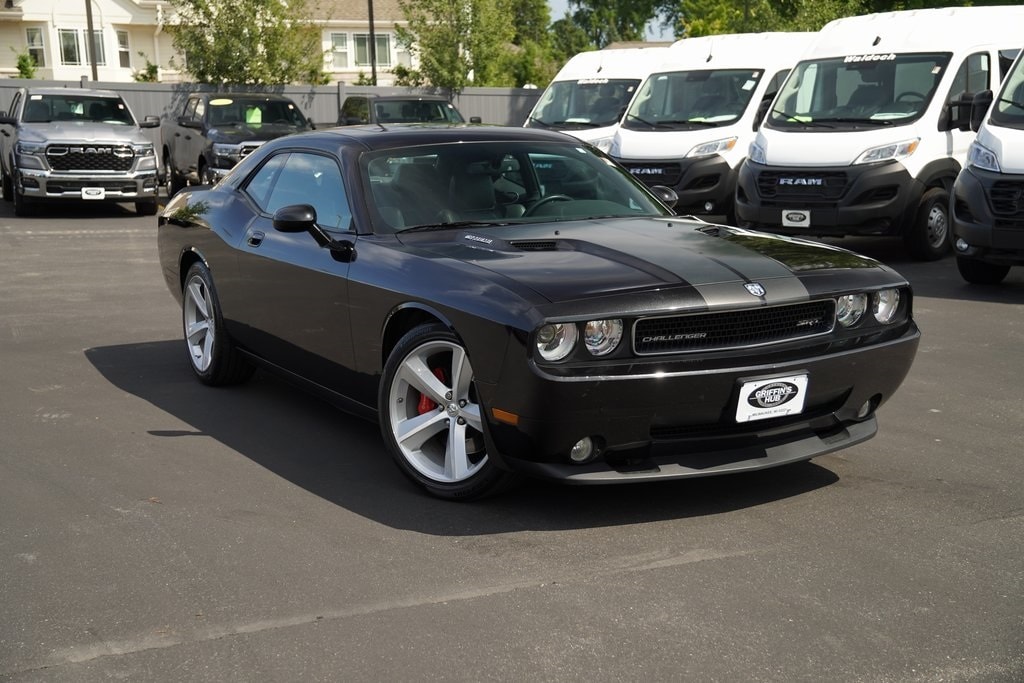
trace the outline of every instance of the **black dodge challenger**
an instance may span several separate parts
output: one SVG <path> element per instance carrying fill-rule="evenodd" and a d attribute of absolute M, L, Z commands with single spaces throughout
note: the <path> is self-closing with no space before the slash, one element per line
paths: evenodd
<path fill-rule="evenodd" d="M 353 412 L 378 420 L 386 446 L 403 472 L 435 496 L 466 499 L 493 493 L 523 475 L 586 483 L 645 481 L 753 470 L 804 460 L 865 441 L 877 432 L 876 411 L 898 388 L 913 362 L 920 334 L 912 318 L 912 292 L 906 280 L 883 264 L 838 248 L 673 216 L 671 189 L 644 187 L 599 151 L 561 134 L 518 127 L 372 127 L 315 131 L 263 144 L 216 185 L 188 189 L 174 196 L 159 217 L 158 250 L 166 283 L 182 305 L 185 348 L 194 374 L 210 386 L 243 382 L 259 366 L 283 374 Z"/>

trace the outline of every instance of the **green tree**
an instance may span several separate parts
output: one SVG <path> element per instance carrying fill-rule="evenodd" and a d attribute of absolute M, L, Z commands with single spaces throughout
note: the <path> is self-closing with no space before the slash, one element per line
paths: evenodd
<path fill-rule="evenodd" d="M 309 0 L 171 0 L 177 15 L 177 22 L 169 27 L 175 48 L 185 56 L 185 70 L 198 81 L 219 84 L 278 85 L 292 83 L 325 84 L 324 58 L 319 27 L 311 20 Z"/>
<path fill-rule="evenodd" d="M 398 43 L 420 58 L 418 74 L 421 80 L 433 86 L 459 92 L 470 84 L 478 86 L 510 85 L 509 60 L 504 56 L 515 35 L 515 28 L 509 19 L 513 6 L 513 0 L 399 0 L 398 4 L 409 25 L 395 27 Z"/>
<path fill-rule="evenodd" d="M 570 0 L 573 22 L 581 28 L 596 47 L 603 48 L 614 42 L 621 41 L 644 41 L 646 24 L 655 17 L 658 0 Z"/>
<path fill-rule="evenodd" d="M 16 53 L 16 67 L 18 71 L 18 78 L 27 79 L 31 79 L 35 78 L 37 67 L 38 66 L 33 56 L 26 51 L 19 53 L 11 47 L 11 51 Z"/>

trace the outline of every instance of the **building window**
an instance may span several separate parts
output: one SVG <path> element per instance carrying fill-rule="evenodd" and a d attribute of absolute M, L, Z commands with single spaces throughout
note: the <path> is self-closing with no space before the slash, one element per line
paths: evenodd
<path fill-rule="evenodd" d="M 61 64 L 74 66 L 91 63 L 89 59 L 89 42 L 86 38 L 86 31 L 74 29 L 58 29 L 60 44 Z M 96 47 L 96 65 L 105 66 L 105 52 L 102 37 L 102 31 L 96 29 L 93 33 Z M 82 60 L 85 55 L 85 61 Z"/>
<path fill-rule="evenodd" d="M 347 69 L 349 65 L 347 38 L 347 34 L 343 33 L 331 33 L 331 46 L 332 65 L 334 69 Z"/>
<path fill-rule="evenodd" d="M 71 29 L 58 29 L 60 47 L 61 65 L 81 65 L 82 62 L 78 31 Z"/>
<path fill-rule="evenodd" d="M 131 63 L 128 30 L 117 30 L 116 32 L 118 44 L 119 64 L 121 68 L 131 69 Z"/>
<path fill-rule="evenodd" d="M 375 35 L 376 51 L 376 66 L 391 67 L 390 42 L 390 36 L 386 34 L 382 35 Z M 370 43 L 368 34 L 355 34 L 356 66 L 371 66 L 370 53 L 369 47 Z"/>
<path fill-rule="evenodd" d="M 29 54 L 33 59 L 37 67 L 45 67 L 45 55 L 43 39 L 43 32 L 41 28 L 26 28 L 26 39 Z"/>

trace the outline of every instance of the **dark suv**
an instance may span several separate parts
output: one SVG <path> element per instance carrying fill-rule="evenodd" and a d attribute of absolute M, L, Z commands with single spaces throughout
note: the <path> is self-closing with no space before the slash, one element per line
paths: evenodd
<path fill-rule="evenodd" d="M 411 123 L 418 122 L 441 123 L 465 123 L 465 119 L 457 109 L 443 96 L 415 95 L 380 96 L 375 95 L 350 95 L 344 100 L 339 115 L 338 126 L 380 123 Z M 480 117 L 471 117 L 470 123 L 481 123 Z"/>
<path fill-rule="evenodd" d="M 274 94 L 198 93 L 189 96 L 180 115 L 162 125 L 163 154 L 168 196 L 172 196 L 188 182 L 200 184 L 211 184 L 227 173 L 235 164 L 265 142 L 282 136 L 313 129 L 313 125 L 290 98 Z"/>

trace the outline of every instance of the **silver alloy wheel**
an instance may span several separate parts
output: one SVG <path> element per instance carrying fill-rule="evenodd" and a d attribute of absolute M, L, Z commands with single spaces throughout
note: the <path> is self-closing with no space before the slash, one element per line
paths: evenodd
<path fill-rule="evenodd" d="M 473 372 L 465 351 L 459 344 L 435 339 L 418 346 L 404 357 L 389 387 L 388 406 L 392 434 L 403 459 L 418 472 L 432 481 L 449 484 L 465 481 L 480 471 L 488 462 L 483 444 L 481 411 L 473 387 Z M 428 401 L 429 409 L 421 413 L 423 398 Z M 435 374 L 441 368 L 442 379 Z"/>
<path fill-rule="evenodd" d="M 947 241 L 948 225 L 948 220 L 946 212 L 944 208 L 937 204 L 933 204 L 929 212 L 926 225 L 927 229 L 927 238 L 930 246 L 936 248 L 940 247 Z"/>
<path fill-rule="evenodd" d="M 212 302 L 206 284 L 198 274 L 188 280 L 184 291 L 183 312 L 184 332 L 190 358 L 196 370 L 202 372 L 208 370 L 213 360 L 215 335 L 213 318 L 214 314 Z"/>

